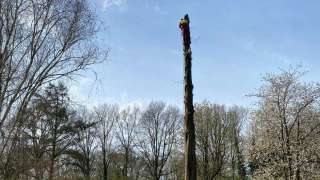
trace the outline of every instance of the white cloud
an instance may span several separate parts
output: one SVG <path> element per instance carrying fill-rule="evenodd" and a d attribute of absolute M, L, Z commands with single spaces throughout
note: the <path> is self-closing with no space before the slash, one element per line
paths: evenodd
<path fill-rule="evenodd" d="M 103 4 L 102 6 L 103 10 L 105 10 L 111 7 L 115 7 L 120 9 L 121 10 L 126 10 L 127 8 L 127 0 L 103 0 Z"/>
<path fill-rule="evenodd" d="M 148 103 L 142 100 L 134 100 L 134 101 L 119 103 L 119 106 L 121 110 L 125 109 L 129 107 L 131 108 L 135 107 L 139 107 L 140 109 L 144 109 L 147 105 Z"/>
<path fill-rule="evenodd" d="M 84 105 L 91 110 L 91 109 L 102 104 L 118 104 L 120 108 L 120 109 L 124 109 L 128 107 L 134 107 L 136 106 L 143 109 L 150 101 L 141 99 L 129 100 L 129 96 L 128 96 L 127 92 L 122 92 L 119 96 L 115 97 L 111 97 L 100 94 L 95 89 L 91 90 L 87 88 L 94 85 L 94 80 L 86 77 L 82 77 L 76 82 L 69 82 L 69 93 L 71 100 L 78 104 Z"/>

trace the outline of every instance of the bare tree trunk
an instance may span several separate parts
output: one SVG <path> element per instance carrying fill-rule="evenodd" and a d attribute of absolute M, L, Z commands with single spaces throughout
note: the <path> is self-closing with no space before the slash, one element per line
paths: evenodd
<path fill-rule="evenodd" d="M 106 180 L 108 179 L 108 171 L 107 173 L 108 169 L 106 159 L 105 155 L 106 157 L 106 153 L 104 149 L 103 156 L 103 179 Z"/>
<path fill-rule="evenodd" d="M 295 177 L 296 175 L 295 179 L 297 180 L 300 180 L 301 179 L 300 174 L 300 151 L 299 151 L 301 143 L 300 145 L 300 121 L 298 117 L 297 119 L 297 141 L 296 139 L 297 143 L 297 146 L 298 150 L 296 156 L 296 174 Z"/>
<path fill-rule="evenodd" d="M 209 170 L 208 165 L 209 165 L 208 150 L 208 144 L 207 142 L 207 147 L 205 147 L 204 158 L 204 167 L 203 174 L 204 180 L 210 179 L 209 178 L 209 173 L 208 168 Z"/>
<path fill-rule="evenodd" d="M 108 167 L 106 157 L 106 153 L 107 155 L 106 150 L 106 137 L 105 130 L 104 128 L 103 139 L 102 153 L 103 155 L 103 180 L 107 180 L 108 179 L 107 175 L 108 177 L 108 173 L 107 170 L 108 172 Z"/>
<path fill-rule="evenodd" d="M 283 120 L 284 124 L 284 128 L 286 137 L 285 139 L 286 149 L 286 154 L 288 159 L 287 163 L 288 167 L 288 171 L 290 171 L 288 173 L 289 179 L 292 179 L 293 175 L 292 164 L 292 156 L 291 149 L 290 134 L 288 128 L 288 126 L 286 118 L 284 116 Z"/>
<path fill-rule="evenodd" d="M 51 153 L 50 163 L 49 172 L 49 180 L 53 180 L 54 166 L 55 162 L 54 164 L 55 160 L 55 142 L 53 145 L 53 149 Z"/>
<path fill-rule="evenodd" d="M 49 180 L 53 180 L 54 168 L 55 164 L 56 150 L 56 144 L 57 134 L 56 136 L 57 128 L 57 117 L 55 120 L 55 125 L 53 135 L 52 149 L 51 154 L 50 160 L 49 173 Z"/>
<path fill-rule="evenodd" d="M 129 156 L 129 149 L 127 148 L 125 148 L 125 162 L 124 166 L 123 175 L 124 180 L 128 180 L 128 170 Z"/>
<path fill-rule="evenodd" d="M 184 62 L 184 104 L 185 108 L 184 123 L 185 132 L 184 136 L 185 142 L 184 141 L 185 159 L 185 180 L 196 180 L 197 177 L 196 172 L 196 166 L 195 143 L 195 129 L 193 117 L 194 117 L 193 97 L 192 90 L 193 92 L 192 75 L 191 71 L 192 67 L 191 49 L 190 46 L 191 42 L 190 38 L 189 19 L 188 15 L 185 15 L 184 19 L 181 19 L 180 24 L 180 28 L 182 32 L 183 40 Z"/>

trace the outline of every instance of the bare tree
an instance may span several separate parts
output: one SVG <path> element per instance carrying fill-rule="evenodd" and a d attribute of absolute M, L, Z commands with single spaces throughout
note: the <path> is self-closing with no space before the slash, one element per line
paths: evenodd
<path fill-rule="evenodd" d="M 2 150 L 9 143 L 8 140 L 17 129 L 18 121 L 21 114 L 36 91 L 48 82 L 64 77 L 69 77 L 76 72 L 87 68 L 88 66 L 97 62 L 97 56 L 98 48 L 93 43 L 93 38 L 96 32 L 95 18 L 86 0 L 16 0 L 12 1 L 6 0 L 0 2 L 0 129 L 2 137 L 0 140 Z"/>
<path fill-rule="evenodd" d="M 120 144 L 120 150 L 122 151 L 123 155 L 123 162 L 122 175 L 124 179 L 128 179 L 128 177 L 129 169 L 133 170 L 132 164 L 133 166 L 134 162 L 130 161 L 133 160 L 134 150 L 134 146 L 136 142 L 137 134 L 136 130 L 140 116 L 140 109 L 137 106 L 133 107 L 128 107 L 120 112 L 120 120 L 117 127 L 116 135 L 117 139 Z"/>
<path fill-rule="evenodd" d="M 245 180 L 246 176 L 246 172 L 244 162 L 243 143 L 243 139 L 241 135 L 242 128 L 247 116 L 247 110 L 241 107 L 237 106 L 234 106 L 228 110 L 228 118 L 230 121 L 230 139 L 231 147 L 230 151 L 231 155 L 232 173 L 234 179 L 235 177 L 235 169 L 237 169 L 238 175 L 241 180 Z"/>
<path fill-rule="evenodd" d="M 101 151 L 103 168 L 103 179 L 106 180 L 108 179 L 108 168 L 111 162 L 111 158 L 113 151 L 114 147 L 112 147 L 113 137 L 113 131 L 115 126 L 119 119 L 119 109 L 117 105 L 110 105 L 104 104 L 99 106 L 95 109 L 95 111 L 96 117 L 99 122 L 98 131 L 99 143 Z"/>
<path fill-rule="evenodd" d="M 197 145 L 200 158 L 201 175 L 203 176 L 203 179 L 214 179 L 220 176 L 222 172 L 226 162 L 226 158 L 228 147 L 228 138 L 230 126 L 230 121 L 227 116 L 227 111 L 225 106 L 213 104 L 207 102 L 203 102 L 205 103 L 196 105 L 195 116 L 196 121 L 196 125 Z"/>
<path fill-rule="evenodd" d="M 174 107 L 166 107 L 165 103 L 157 102 L 151 102 L 143 113 L 141 119 L 139 129 L 139 137 L 140 139 L 139 148 L 141 155 L 145 162 L 151 179 L 158 180 L 163 176 L 168 174 L 169 172 L 166 171 L 167 162 L 173 150 L 173 148 L 177 140 L 177 133 L 179 129 L 179 124 L 181 120 L 181 116 L 178 109 Z"/>
<path fill-rule="evenodd" d="M 78 129 L 75 133 L 74 143 L 72 147 L 66 150 L 65 154 L 69 156 L 64 163 L 68 165 L 74 166 L 78 171 L 82 173 L 85 179 L 88 180 L 94 175 L 96 171 L 95 167 L 97 158 L 97 146 L 96 142 L 97 134 L 97 122 L 95 122 L 94 114 L 85 107 L 80 107 L 77 112 L 78 124 Z"/>

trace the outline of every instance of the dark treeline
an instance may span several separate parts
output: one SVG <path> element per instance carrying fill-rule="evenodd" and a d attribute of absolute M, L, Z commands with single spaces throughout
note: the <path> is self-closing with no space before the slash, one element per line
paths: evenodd
<path fill-rule="evenodd" d="M 143 107 L 137 106 L 121 107 L 115 104 L 103 104 L 90 108 L 70 98 L 67 87 L 64 82 L 87 69 L 92 65 L 104 61 L 103 52 L 96 43 L 97 24 L 95 13 L 86 0 L 0 0 L 0 179 L 17 180 L 97 179 L 110 180 L 122 179 L 127 180 L 149 179 L 156 180 L 179 180 L 184 178 L 183 133 L 183 114 L 179 108 L 160 101 L 150 102 Z M 207 101 L 194 104 L 194 120 L 195 124 L 197 172 L 198 179 L 208 180 L 219 179 L 320 179 L 320 87 L 319 83 L 301 81 L 302 73 L 293 68 L 278 74 L 267 74 L 260 89 L 253 95 L 257 103 L 253 107 L 228 106 Z"/>

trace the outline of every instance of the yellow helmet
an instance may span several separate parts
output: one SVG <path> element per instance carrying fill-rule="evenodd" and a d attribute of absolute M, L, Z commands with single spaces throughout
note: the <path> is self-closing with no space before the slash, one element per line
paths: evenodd
<path fill-rule="evenodd" d="M 185 19 L 181 19 L 180 21 L 180 25 L 187 24 L 188 24 L 188 21 Z"/>

